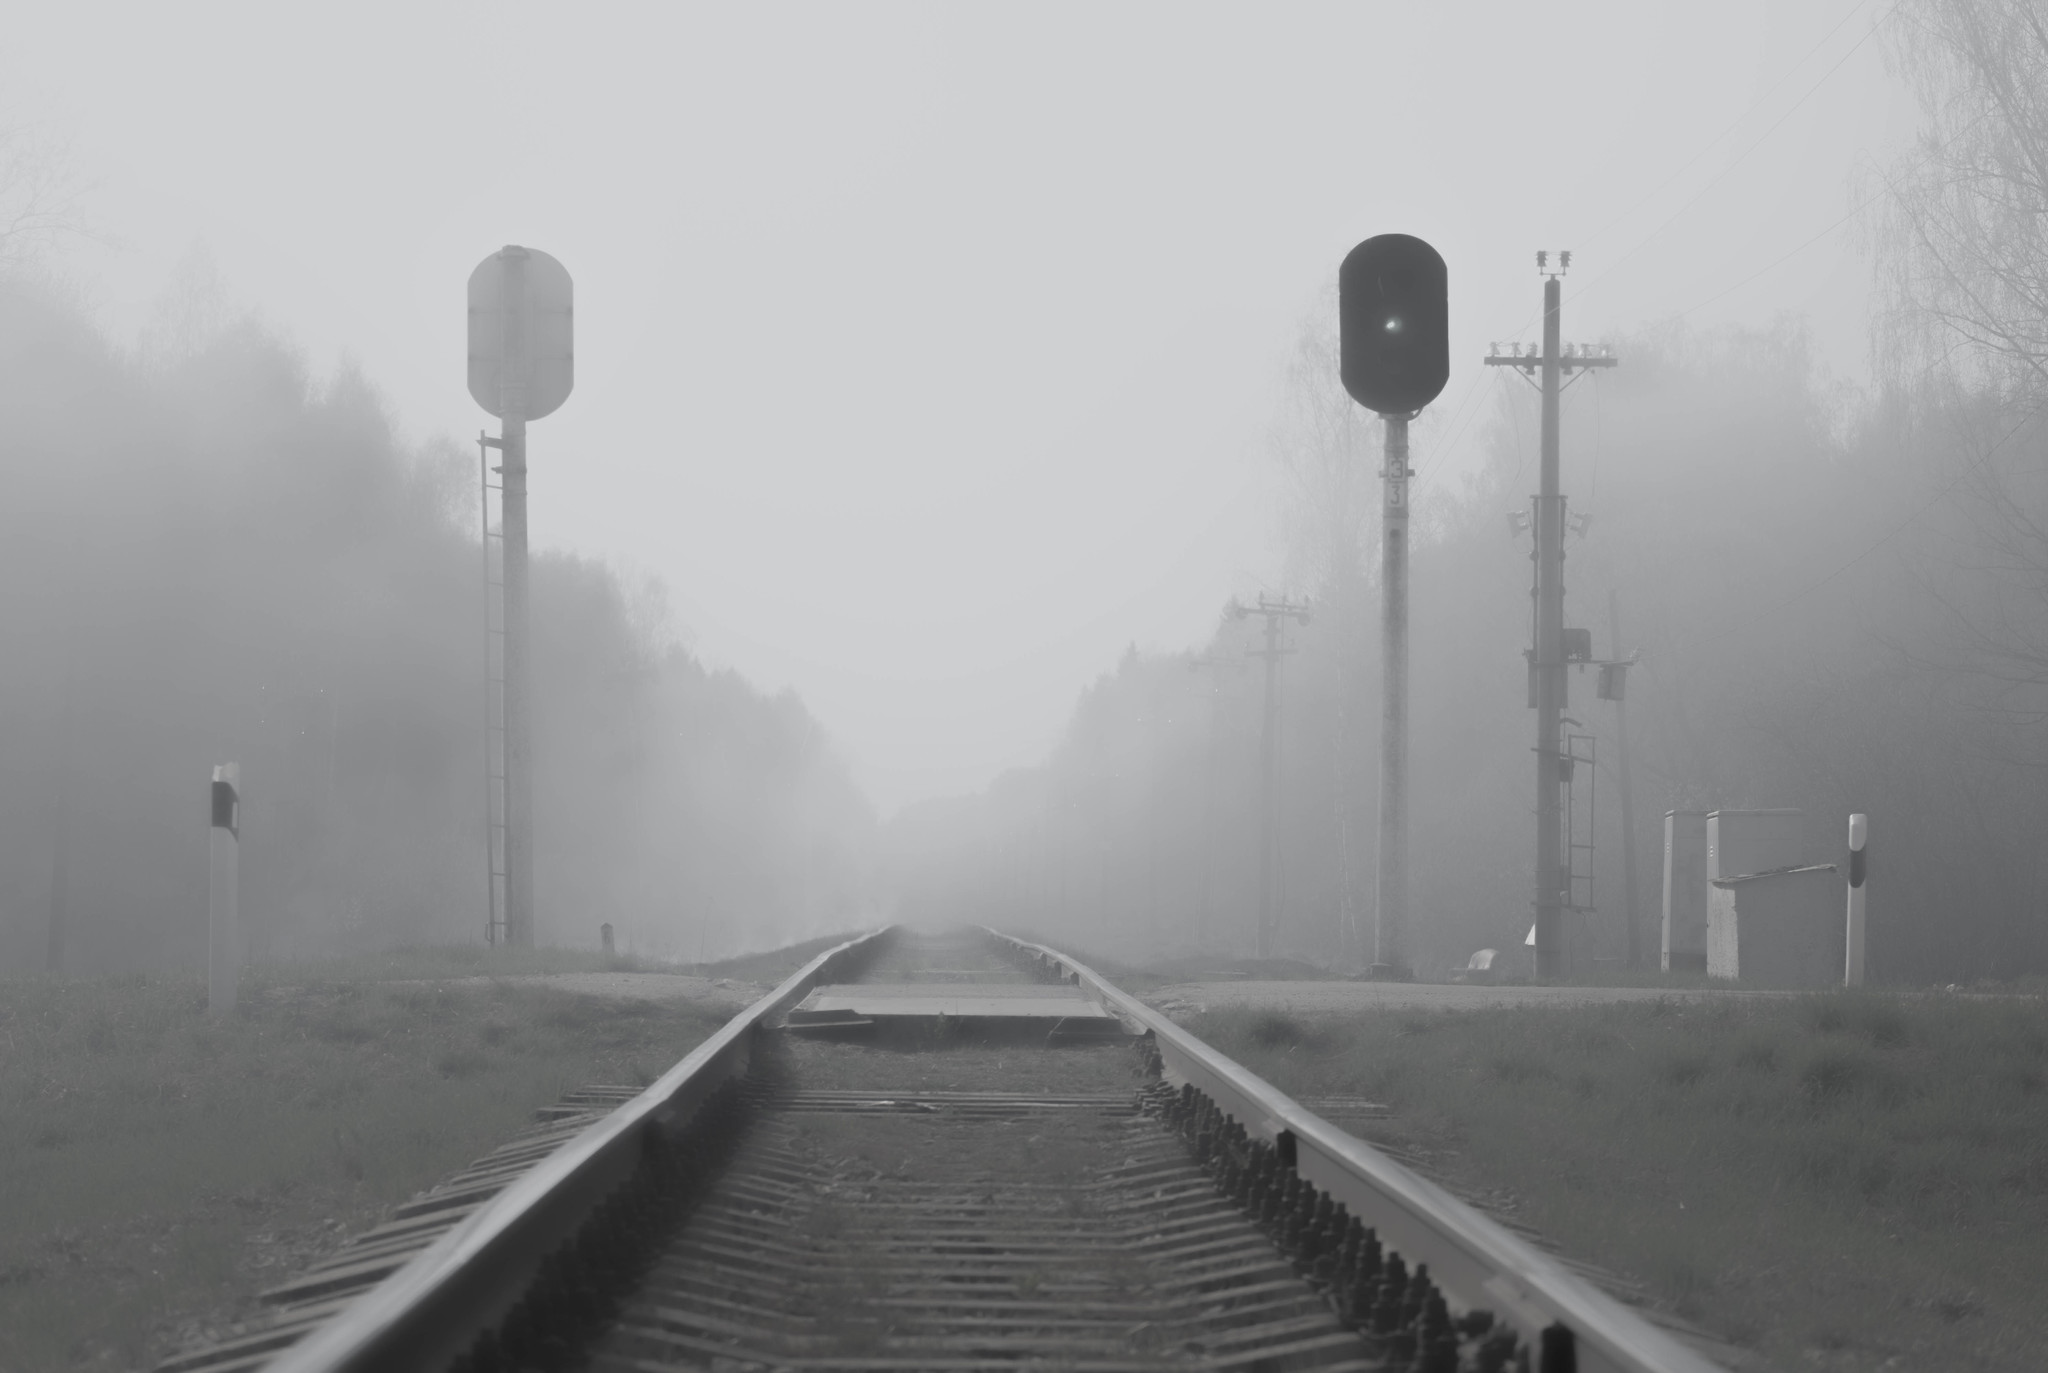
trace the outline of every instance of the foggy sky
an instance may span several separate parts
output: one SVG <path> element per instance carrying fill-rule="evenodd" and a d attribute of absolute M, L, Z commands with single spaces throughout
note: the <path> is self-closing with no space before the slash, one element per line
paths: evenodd
<path fill-rule="evenodd" d="M 132 337 L 197 250 L 237 301 L 303 343 L 320 371 L 351 358 L 389 399 L 407 435 L 472 437 L 486 421 L 463 389 L 463 284 L 475 261 L 507 241 L 546 248 L 577 278 L 578 392 L 531 436 L 534 541 L 616 560 L 667 583 L 677 626 L 706 659 L 803 695 L 884 806 L 970 786 L 1044 751 L 1086 683 L 1130 641 L 1168 648 L 1204 639 L 1221 601 L 1278 575 L 1262 438 L 1292 338 L 1356 239 L 1394 229 L 1431 238 L 1451 264 L 1453 376 L 1414 448 L 1427 484 L 1453 478 L 1477 447 L 1495 384 L 1478 361 L 1489 341 L 1535 338 L 1534 248 L 1573 248 L 1565 334 L 1585 340 L 1681 312 L 1696 326 L 1804 313 L 1828 365 L 1853 379 L 1866 368 L 1868 268 L 1856 250 L 1856 168 L 1883 160 L 1911 133 L 1911 98 L 1885 71 L 1873 3 L 1741 0 L 1728 5 L 948 6 L 11 5 L 0 62 L 10 121 L 43 120 L 67 135 L 100 242 L 73 246 L 61 265 L 116 332 Z"/>

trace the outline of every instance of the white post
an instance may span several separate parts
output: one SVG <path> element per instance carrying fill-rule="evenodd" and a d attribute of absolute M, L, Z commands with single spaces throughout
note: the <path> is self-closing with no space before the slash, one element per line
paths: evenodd
<path fill-rule="evenodd" d="M 1865 980 L 1866 920 L 1865 898 L 1867 814 L 1857 813 L 1849 817 L 1849 862 L 1844 986 L 1862 986 Z"/>
<path fill-rule="evenodd" d="M 230 762 L 213 768 L 211 791 L 211 824 L 209 857 L 208 1008 L 215 1017 L 232 1013 L 235 1007 L 238 960 L 239 765 Z"/>

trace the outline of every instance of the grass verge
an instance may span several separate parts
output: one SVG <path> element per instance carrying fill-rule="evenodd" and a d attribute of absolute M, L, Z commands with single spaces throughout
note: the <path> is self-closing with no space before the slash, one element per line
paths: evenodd
<path fill-rule="evenodd" d="M 137 1368 L 253 1309 L 252 1298 L 392 1205 L 503 1141 L 567 1088 L 597 1082 L 646 1082 L 722 1023 L 728 1012 L 716 1006 L 597 1000 L 540 986 L 491 983 L 453 987 L 418 978 L 558 970 L 552 967 L 485 968 L 450 951 L 445 957 L 414 952 L 379 967 L 338 965 L 309 982 L 277 969 L 251 976 L 236 1016 L 210 1021 L 202 988 L 189 982 L 141 977 L 78 982 L 0 981 L 0 1366 L 10 1370 Z"/>
<path fill-rule="evenodd" d="M 1367 1135 L 1410 1152 L 1452 1186 L 1533 1227 L 1570 1254 L 1642 1282 L 1662 1305 L 1755 1352 L 1770 1369 L 2041 1369 L 2048 1360 L 2048 1104 L 2048 1001 L 1833 994 L 1799 998 L 1644 1002 L 1565 1008 L 1379 1012 L 1311 1018 L 1251 1010 L 1216 1011 L 1190 1019 L 1194 1031 L 1292 1094 L 1364 1094 L 1393 1108 Z"/>
<path fill-rule="evenodd" d="M 682 971 L 681 967 L 629 955 L 607 955 L 595 950 L 552 948 L 525 949 L 482 945 L 409 946 L 351 956 L 257 966 L 245 972 L 245 980 L 262 987 L 314 984 L 456 979 L 480 977 L 511 977 L 607 971 L 656 972 Z"/>

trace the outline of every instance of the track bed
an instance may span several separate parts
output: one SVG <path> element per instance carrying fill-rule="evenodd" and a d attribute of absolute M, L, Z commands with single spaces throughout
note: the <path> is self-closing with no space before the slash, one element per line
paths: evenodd
<path fill-rule="evenodd" d="M 272 1322 L 165 1363 L 162 1373 L 301 1373 L 844 1370 L 1387 1370 L 1410 1373 L 1714 1373 L 1714 1367 L 1461 1204 L 1282 1095 L 1064 954 L 985 930 L 939 938 L 890 928 L 824 952 L 646 1087 L 572 1092 L 532 1131 L 412 1203 L 331 1260 L 277 1291 Z"/>
<path fill-rule="evenodd" d="M 972 1020 L 886 1036 L 879 1042 L 820 1042 L 783 1034 L 765 1048 L 743 1092 L 729 1162 L 591 1350 L 591 1368 L 1074 1369 L 1248 1368 L 1359 1369 L 1378 1367 L 1322 1297 L 1192 1162 L 1184 1142 L 1139 1109 L 1151 1079 L 1135 1040 L 1058 1048 L 1003 1026 L 988 1044 Z M 1029 976 L 976 941 L 905 937 L 868 971 L 875 983 L 1023 981 Z"/>

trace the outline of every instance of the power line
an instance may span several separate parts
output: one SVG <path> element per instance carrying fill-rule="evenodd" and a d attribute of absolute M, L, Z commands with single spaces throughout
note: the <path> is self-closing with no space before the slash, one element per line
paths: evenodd
<path fill-rule="evenodd" d="M 1880 197 L 1881 193 L 1871 196 L 1854 206 L 1839 219 L 1763 267 L 1695 305 L 1672 317 L 1682 319 L 1707 307 L 1769 272 L 1816 243 L 1839 230 L 1864 209 Z"/>
<path fill-rule="evenodd" d="M 1871 0 L 1855 0 L 1854 4 L 1818 43 L 1789 68 L 1747 107 L 1740 116 L 1696 151 L 1689 159 L 1652 190 L 1590 234 L 1580 237 L 1581 246 L 1597 241 L 1616 225 L 1631 216 L 1659 195 L 1701 160 L 1704 156 L 1745 123 L 1798 71 L 1829 43 L 1844 26 L 1869 4 Z"/>
<path fill-rule="evenodd" d="M 1445 423 L 1449 436 L 1442 442 L 1434 445 L 1431 455 L 1424 463 L 1416 478 L 1415 494 L 1419 495 L 1425 487 L 1430 475 L 1440 464 L 1445 455 L 1453 449 L 1457 441 L 1464 434 L 1464 425 L 1459 424 L 1462 418 L 1467 425 L 1470 421 L 1467 412 L 1481 388 L 1479 375 L 1475 374 L 1458 406 Z"/>
<path fill-rule="evenodd" d="M 1866 196 L 1836 220 L 1765 266 L 1673 317 L 1682 319 L 1714 303 L 1767 273 L 1843 227 L 1863 211 L 1888 195 L 1892 189 L 1889 183 Z M 1984 119 L 1986 115 L 1981 114 L 1937 145 L 1925 149 L 1912 165 L 1913 171 L 1923 168 Z"/>
<path fill-rule="evenodd" d="M 1566 298 L 1574 301 L 1641 250 L 1690 211 L 1752 153 L 1764 144 L 1870 40 L 1902 0 L 1895 3 L 1766 129 L 1662 223 Z M 1742 115 L 1712 139 L 1650 193 L 1594 231 L 1585 241 L 1595 241 L 1657 196 L 1755 113 L 1871 2 L 1857 0 L 1820 41 L 1749 105 Z M 1755 272 L 1675 316 L 1681 319 L 1740 289 L 1839 229 L 1883 195 L 1881 191 L 1865 198 L 1833 223 Z M 1475 417 L 1465 413 L 1480 389 L 1475 385 L 1469 389 L 1448 424 L 1455 427 L 1426 461 L 1416 480 L 1416 495 L 1423 494 Z M 1539 316 L 1533 313 L 1501 337 L 1517 336 Z"/>
<path fill-rule="evenodd" d="M 1575 300 L 1628 260 L 1691 210 L 1712 189 L 1764 143 L 1826 83 L 1879 29 L 1903 0 L 1894 0 L 1894 4 L 1860 38 L 1754 141 L 1728 163 L 1683 205 L 1657 227 L 1641 237 L 1634 245 L 1574 291 L 1566 300 Z M 1858 0 L 1858 4 L 1831 30 L 1826 38 L 1790 69 L 1727 130 L 1710 141 L 1676 173 L 1641 202 L 1595 231 L 1587 241 L 1596 239 L 1657 194 L 1749 117 L 1790 75 L 1801 67 L 1867 4 L 1869 0 Z M 1515 337 L 1539 317 L 1532 313 L 1500 337 Z"/>
<path fill-rule="evenodd" d="M 1727 164 L 1683 205 L 1657 227 L 1641 238 L 1635 245 L 1574 291 L 1569 299 L 1576 300 L 1611 274 L 1684 216 L 1764 143 L 1853 57 L 1877 33 L 1883 18 L 1876 22 L 1762 134 Z M 1901 0 L 1895 0 L 1894 9 Z"/>

